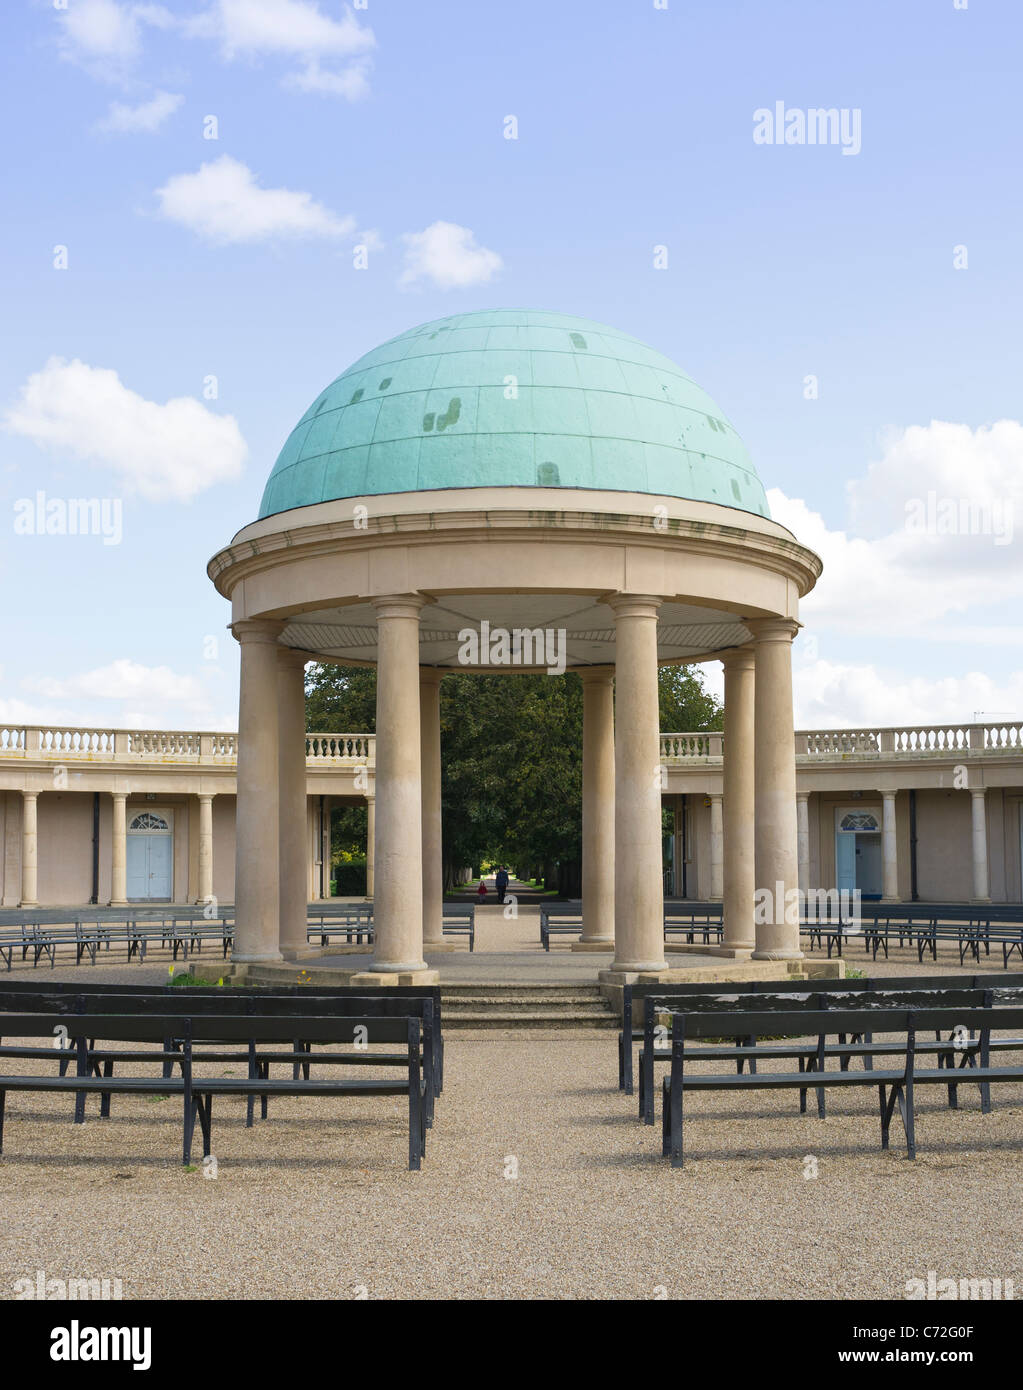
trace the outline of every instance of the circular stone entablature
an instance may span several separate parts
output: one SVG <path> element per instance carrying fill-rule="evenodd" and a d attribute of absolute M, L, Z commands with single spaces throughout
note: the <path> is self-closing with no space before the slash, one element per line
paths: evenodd
<path fill-rule="evenodd" d="M 494 669 L 527 669 L 528 659 L 539 631 L 555 633 L 565 665 L 580 667 L 614 662 L 614 617 L 606 600 L 620 592 L 658 597 L 658 652 L 665 663 L 703 660 L 750 640 L 743 617 L 797 616 L 798 600 L 820 576 L 820 559 L 769 517 L 763 486 L 738 435 L 711 399 L 669 359 L 616 330 L 572 316 L 535 311 L 499 310 L 459 315 L 410 330 L 362 357 L 319 395 L 291 433 L 268 480 L 259 515 L 209 565 L 210 577 L 233 604 L 233 619 L 274 618 L 285 623 L 279 640 L 318 659 L 356 664 L 376 661 L 375 597 L 414 592 L 428 599 L 420 619 L 421 664 L 465 669 L 468 632 L 478 633 L 474 666 L 496 654 Z M 513 661 L 505 660 L 501 634 L 506 632 Z"/>

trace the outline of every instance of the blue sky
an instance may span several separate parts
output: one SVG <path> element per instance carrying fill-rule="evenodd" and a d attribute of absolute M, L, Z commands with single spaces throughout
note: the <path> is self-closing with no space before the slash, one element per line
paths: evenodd
<path fill-rule="evenodd" d="M 332 0 L 10 1 L 1 51 L 7 215 L 0 226 L 5 332 L 0 349 L 0 510 L 11 518 L 0 554 L 6 634 L 0 661 L 0 722 L 232 727 L 236 720 L 236 649 L 204 564 L 256 512 L 264 480 L 292 426 L 323 386 L 368 348 L 418 322 L 477 307 L 542 306 L 612 323 L 670 355 L 708 390 L 745 439 L 779 518 L 822 553 L 827 567 L 796 650 L 797 722 L 809 725 L 957 721 L 977 713 L 1023 717 L 1023 569 L 1013 522 L 1023 529 L 1019 63 L 1023 13 L 1012 0 L 799 3 L 795 0 L 519 0 L 507 7 L 470 0 L 374 0 L 353 9 Z M 18 503 L 39 493 L 121 501 L 121 537 L 33 534 Z M 860 146 L 755 143 L 755 111 L 858 111 Z M 354 269 L 354 246 L 367 246 L 368 268 Z M 667 247 L 667 268 L 654 269 L 654 247 Z"/>

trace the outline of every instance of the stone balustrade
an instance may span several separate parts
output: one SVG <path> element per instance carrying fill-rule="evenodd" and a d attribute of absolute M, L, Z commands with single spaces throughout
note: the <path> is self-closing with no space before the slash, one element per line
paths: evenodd
<path fill-rule="evenodd" d="M 795 739 L 797 761 L 822 763 L 891 758 L 897 759 L 1023 753 L 1023 722 L 998 722 L 994 723 L 796 731 Z M 711 763 L 721 760 L 723 753 L 723 735 L 719 733 L 667 733 L 660 736 L 660 757 L 664 764 Z"/>
<path fill-rule="evenodd" d="M 237 733 L 231 732 L 65 728 L 38 726 L 4 726 L 0 728 L 0 759 L 37 760 L 67 762 L 209 765 L 223 767 L 237 764 Z M 306 766 L 371 767 L 375 766 L 375 735 L 365 734 L 333 734 L 311 733 L 306 736 Z"/>

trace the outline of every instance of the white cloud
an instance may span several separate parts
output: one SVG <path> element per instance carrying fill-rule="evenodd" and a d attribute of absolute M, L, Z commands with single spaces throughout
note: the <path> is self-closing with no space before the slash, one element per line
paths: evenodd
<path fill-rule="evenodd" d="M 282 238 L 313 237 L 335 238 L 352 234 L 356 225 L 353 217 L 339 217 L 313 199 L 310 193 L 260 187 L 247 165 L 226 155 L 202 165 L 196 173 L 175 175 L 156 191 L 162 216 L 189 228 L 202 238 L 220 245 L 244 243 Z"/>
<path fill-rule="evenodd" d="M 29 677 L 20 682 L 26 691 L 50 699 L 85 700 L 156 700 L 164 704 L 206 706 L 206 695 L 202 685 L 195 677 L 178 675 L 168 667 L 147 667 L 127 658 L 120 658 L 103 667 L 65 677 Z"/>
<path fill-rule="evenodd" d="M 913 724 L 932 725 L 968 723 L 977 713 L 998 717 L 1014 713 L 1017 719 L 1023 718 L 1023 670 L 1013 672 L 1000 682 L 977 670 L 959 676 L 933 677 L 909 676 L 902 672 L 880 669 L 872 664 L 844 664 L 820 660 L 794 670 L 795 721 L 797 728 L 851 728 Z"/>
<path fill-rule="evenodd" d="M 489 282 L 504 262 L 496 252 L 478 245 L 470 229 L 446 221 L 437 221 L 421 232 L 406 234 L 403 238 L 406 248 L 403 270 L 398 283 L 402 285 L 410 285 L 424 279 L 441 289 L 460 288 Z"/>
<path fill-rule="evenodd" d="M 110 79 L 124 74 L 141 56 L 143 24 L 166 29 L 174 22 L 172 14 L 164 6 L 156 4 L 127 4 L 114 0 L 72 0 L 68 7 L 57 12 L 60 25 L 60 47 L 64 56 L 88 67 L 98 76 Z"/>
<path fill-rule="evenodd" d="M 147 667 L 129 658 L 118 658 L 102 667 L 62 677 L 39 676 L 22 678 L 20 685 L 26 696 L 0 700 L 0 728 L 38 724 L 59 728 L 93 728 L 230 730 L 236 727 L 236 717 L 229 713 L 218 713 L 204 682 L 194 676 L 182 675 L 167 667 Z"/>
<path fill-rule="evenodd" d="M 97 129 L 104 132 L 119 133 L 153 132 L 182 105 L 184 96 L 159 90 L 151 99 L 136 106 L 131 106 L 116 102 L 111 105 L 106 115 L 97 124 Z"/>
<path fill-rule="evenodd" d="M 285 86 L 306 92 L 341 96 L 350 101 L 359 101 L 369 94 L 369 73 L 372 67 L 366 59 L 355 62 L 338 71 L 323 68 L 316 59 L 310 61 L 299 71 L 289 74 L 282 80 Z"/>
<path fill-rule="evenodd" d="M 217 0 L 209 9 L 185 25 L 185 33 L 217 40 L 226 61 L 241 57 L 281 56 L 300 61 L 303 66 L 285 76 L 284 84 L 301 90 L 339 96 L 355 101 L 367 95 L 370 64 L 366 55 L 376 46 L 373 31 L 362 26 L 347 5 L 340 19 L 324 13 L 316 0 Z M 324 67 L 323 60 L 342 63 L 340 67 Z"/>
<path fill-rule="evenodd" d="M 300 56 L 350 57 L 365 53 L 376 45 L 372 31 L 361 26 L 349 7 L 340 19 L 334 19 L 322 12 L 316 0 L 216 0 L 213 6 L 189 25 L 192 32 L 220 38 L 226 58 L 232 58 L 241 53 L 256 54 L 277 52 Z"/>
<path fill-rule="evenodd" d="M 935 421 L 926 426 L 913 426 L 888 434 L 881 458 L 871 463 L 864 477 L 851 482 L 847 488 L 852 526 L 860 533 L 874 536 L 905 527 L 908 517 L 915 513 L 914 501 L 926 503 L 928 492 L 957 504 L 962 501 L 986 508 L 994 518 L 1008 505 L 1023 523 L 1023 424 L 1007 418 L 974 430 L 962 423 Z"/>
<path fill-rule="evenodd" d="M 192 397 L 173 398 L 162 405 L 149 401 L 123 385 L 116 371 L 53 357 L 23 385 L 19 401 L 5 412 L 5 428 L 40 445 L 59 449 L 115 472 L 123 488 L 153 500 L 188 501 L 212 485 L 239 477 L 248 448 L 232 415 L 216 415 Z"/>

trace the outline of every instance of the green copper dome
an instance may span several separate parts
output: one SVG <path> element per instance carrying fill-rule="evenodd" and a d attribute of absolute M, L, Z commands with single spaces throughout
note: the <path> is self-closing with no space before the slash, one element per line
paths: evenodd
<path fill-rule="evenodd" d="M 576 488 L 648 493 L 716 503 L 768 517 L 765 493 L 741 439 L 707 394 L 666 357 L 620 331 L 570 315 L 528 310 L 496 310 L 460 314 L 411 329 L 361 357 L 318 396 L 287 439 L 265 487 L 259 517 L 330 500 L 377 494 L 486 486 Z"/>

